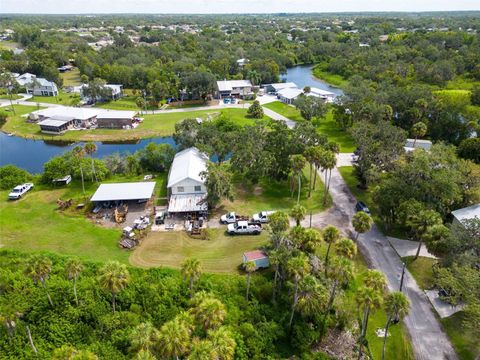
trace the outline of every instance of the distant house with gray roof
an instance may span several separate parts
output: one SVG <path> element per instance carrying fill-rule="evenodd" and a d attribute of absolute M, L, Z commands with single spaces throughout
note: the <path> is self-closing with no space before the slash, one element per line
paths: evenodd
<path fill-rule="evenodd" d="M 44 78 L 38 77 L 36 75 L 29 73 L 25 73 L 16 77 L 17 83 L 21 86 L 25 86 L 27 93 L 32 94 L 36 96 L 58 96 L 58 89 L 55 83 Z"/>

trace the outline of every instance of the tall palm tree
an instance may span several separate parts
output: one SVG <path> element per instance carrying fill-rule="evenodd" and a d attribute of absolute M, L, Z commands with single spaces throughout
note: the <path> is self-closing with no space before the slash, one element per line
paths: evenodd
<path fill-rule="evenodd" d="M 138 353 L 140 351 L 150 351 L 153 347 L 155 343 L 155 339 L 158 334 L 156 334 L 156 330 L 150 322 L 146 322 L 140 324 L 135 327 L 129 335 L 130 343 L 130 351 L 134 353 Z"/>
<path fill-rule="evenodd" d="M 212 331 L 208 331 L 208 338 L 211 342 L 212 346 L 214 350 L 217 355 L 216 359 L 221 360 L 233 360 L 236 346 L 236 343 L 230 331 L 225 327 L 220 327 L 219 329 Z"/>
<path fill-rule="evenodd" d="M 426 124 L 424 122 L 420 121 L 413 125 L 411 131 L 415 138 L 414 139 L 413 147 L 415 147 L 416 142 L 418 137 L 422 137 L 426 135 L 428 129 Z"/>
<path fill-rule="evenodd" d="M 386 297 L 384 306 L 387 316 L 387 320 L 385 328 L 385 332 L 382 350 L 382 360 L 384 360 L 385 356 L 385 350 L 389 327 L 392 320 L 397 319 L 403 319 L 406 314 L 408 313 L 410 304 L 408 298 L 401 292 L 392 292 Z"/>
<path fill-rule="evenodd" d="M 298 302 L 297 307 L 300 313 L 304 317 L 310 317 L 323 311 L 327 302 L 326 293 L 325 288 L 321 284 L 314 276 L 310 275 L 306 275 L 301 281 L 299 285 Z"/>
<path fill-rule="evenodd" d="M 330 184 L 331 176 L 332 169 L 335 168 L 337 161 L 335 153 L 329 150 L 325 150 L 322 156 L 321 165 L 325 173 L 325 183 L 323 203 L 325 205 L 327 201 Z"/>
<path fill-rule="evenodd" d="M 199 260 L 194 258 L 190 258 L 185 260 L 182 264 L 181 268 L 181 272 L 184 278 L 184 279 L 188 280 L 189 284 L 190 294 L 190 298 L 193 298 L 194 286 L 195 281 L 199 279 L 202 270 L 201 268 L 201 264 Z"/>
<path fill-rule="evenodd" d="M 328 246 L 325 259 L 325 275 L 327 274 L 328 268 L 329 255 L 331 247 L 331 245 L 336 243 L 340 238 L 341 234 L 339 230 L 335 227 L 331 225 L 330 225 L 323 229 L 323 237 Z"/>
<path fill-rule="evenodd" d="M 92 179 L 92 183 L 95 179 L 95 182 L 98 182 L 98 179 L 96 173 L 94 162 L 93 154 L 97 151 L 97 147 L 95 143 L 93 142 L 87 142 L 84 147 L 84 150 L 86 154 L 90 156 L 91 161 Z"/>
<path fill-rule="evenodd" d="M 156 359 L 149 350 L 140 350 L 136 355 L 134 358 L 134 360 L 156 360 Z"/>
<path fill-rule="evenodd" d="M 247 274 L 247 278 L 246 297 L 247 302 L 249 298 L 249 293 L 251 281 L 251 274 L 256 270 L 256 266 L 255 262 L 251 261 L 247 261 L 244 265 L 244 270 L 245 270 Z"/>
<path fill-rule="evenodd" d="M 313 155 L 312 153 L 314 167 L 315 169 L 313 183 L 313 190 L 317 189 L 316 188 L 316 183 L 318 170 L 320 169 L 322 164 L 323 158 L 324 149 L 320 146 L 316 146 L 315 145 Z"/>
<path fill-rule="evenodd" d="M 226 310 L 224 305 L 217 299 L 212 297 L 208 297 L 201 301 L 196 307 L 191 310 L 196 320 L 201 326 L 205 331 L 218 328 L 223 322 L 226 316 Z"/>
<path fill-rule="evenodd" d="M 176 318 L 163 324 L 159 332 L 156 347 L 162 358 L 173 358 L 178 359 L 186 354 L 189 350 L 191 339 L 191 333 L 187 326 Z"/>
<path fill-rule="evenodd" d="M 377 309 L 381 306 L 383 300 L 382 293 L 379 291 L 367 286 L 363 286 L 358 290 L 356 299 L 359 306 L 363 306 L 363 316 L 361 326 L 360 344 L 359 349 L 359 354 L 358 359 L 361 359 L 366 334 L 368 325 L 368 321 L 370 312 Z"/>
<path fill-rule="evenodd" d="M 125 264 L 121 264 L 117 261 L 110 261 L 103 266 L 99 271 L 98 281 L 101 287 L 106 291 L 110 292 L 112 296 L 112 301 L 113 313 L 116 309 L 116 295 L 127 286 L 130 279 L 130 275 L 128 270 Z"/>
<path fill-rule="evenodd" d="M 277 285 L 280 271 L 280 267 L 281 263 L 283 260 L 282 253 L 280 249 L 276 249 L 278 250 L 273 250 L 269 251 L 268 255 L 269 259 L 269 263 L 273 266 L 275 270 L 274 275 L 274 280 L 272 288 L 272 302 L 276 303 L 276 297 Z"/>
<path fill-rule="evenodd" d="M 315 253 L 319 246 L 320 246 L 322 239 L 322 234 L 317 230 L 313 228 L 308 228 L 303 231 L 303 234 L 301 242 L 302 244 L 302 250 L 307 253 Z"/>
<path fill-rule="evenodd" d="M 288 229 L 290 225 L 289 221 L 288 214 L 282 211 L 277 211 L 269 216 L 269 222 L 268 226 L 270 230 L 271 238 L 273 247 L 276 249 L 280 246 L 284 238 L 285 233 Z"/>
<path fill-rule="evenodd" d="M 298 205 L 300 200 L 301 186 L 301 179 L 303 171 L 303 167 L 304 168 L 306 164 L 306 160 L 304 156 L 302 155 L 297 154 L 295 155 L 291 155 L 290 158 L 292 173 L 293 178 L 296 177 L 298 178 L 298 190 L 297 199 L 297 203 Z M 293 195 L 293 185 L 292 187 L 292 197 Z"/>
<path fill-rule="evenodd" d="M 305 219 L 306 212 L 306 208 L 303 206 L 299 204 L 295 204 L 297 205 L 294 205 L 289 214 L 292 218 L 294 218 L 296 222 L 296 226 L 300 226 L 302 220 Z"/>
<path fill-rule="evenodd" d="M 308 147 L 303 154 L 306 160 L 309 164 L 309 187 L 308 198 L 312 197 L 311 196 L 313 180 L 313 170 L 316 152 L 316 151 L 315 147 L 311 146 L 313 147 Z"/>
<path fill-rule="evenodd" d="M 366 286 L 382 293 L 385 289 L 387 285 L 386 279 L 384 274 L 381 272 L 377 270 L 372 269 L 368 269 L 366 273 L 364 278 L 364 282 Z"/>
<path fill-rule="evenodd" d="M 440 214 L 433 210 L 422 210 L 408 217 L 405 224 L 414 230 L 415 238 L 419 243 L 416 254 L 414 259 L 416 260 L 418 258 L 421 248 L 426 237 L 428 238 L 428 232 L 431 227 L 444 224 L 440 215 Z"/>
<path fill-rule="evenodd" d="M 78 301 L 76 285 L 77 280 L 84 268 L 84 267 L 82 263 L 79 259 L 71 258 L 66 264 L 65 269 L 67 277 L 70 281 L 71 279 L 73 283 L 73 289 L 74 293 L 75 301 L 78 307 Z"/>
<path fill-rule="evenodd" d="M 76 160 L 78 161 L 80 169 L 81 178 L 83 195 L 85 195 L 84 176 L 83 172 L 83 168 L 82 163 L 83 157 L 85 153 L 84 149 L 80 146 L 76 146 L 72 149 L 72 153 Z"/>
<path fill-rule="evenodd" d="M 353 259 L 357 253 L 357 247 L 356 245 L 351 239 L 347 238 L 343 238 L 337 243 L 336 248 L 336 254 L 340 256 L 342 256 L 349 259 Z"/>
<path fill-rule="evenodd" d="M 352 218 L 352 225 L 355 229 L 356 233 L 355 241 L 358 241 L 358 236 L 359 238 L 360 233 L 364 233 L 368 232 L 371 228 L 373 224 L 373 220 L 370 215 L 362 211 L 358 211 Z"/>
<path fill-rule="evenodd" d="M 25 270 L 25 274 L 29 277 L 36 283 L 40 283 L 42 286 L 47 296 L 49 302 L 52 307 L 54 306 L 53 302 L 49 293 L 46 286 L 46 282 L 52 270 L 52 261 L 48 258 L 44 256 L 40 255 L 36 255 L 31 257 L 27 263 L 27 266 Z"/>
<path fill-rule="evenodd" d="M 327 275 L 332 281 L 327 308 L 324 318 L 324 322 L 325 321 L 332 308 L 337 292 L 338 285 L 345 285 L 349 283 L 353 277 L 354 273 L 354 267 L 353 263 L 349 260 L 343 257 L 339 257 L 335 258 L 331 266 Z"/>
<path fill-rule="evenodd" d="M 197 360 L 218 359 L 218 355 L 213 347 L 213 345 L 210 340 L 204 339 L 194 338 L 192 342 L 190 352 L 186 359 L 189 360 Z"/>
<path fill-rule="evenodd" d="M 303 253 L 299 253 L 301 254 L 291 258 L 290 259 L 287 264 L 287 270 L 294 284 L 294 293 L 293 300 L 291 308 L 291 313 L 289 323 L 290 328 L 292 326 L 295 310 L 298 302 L 299 296 L 298 298 L 299 283 L 310 271 L 311 268 L 307 256 Z"/>
<path fill-rule="evenodd" d="M 247 79 L 251 81 L 252 85 L 256 85 L 260 84 L 261 80 L 261 75 L 255 70 L 250 70 L 247 75 Z"/>

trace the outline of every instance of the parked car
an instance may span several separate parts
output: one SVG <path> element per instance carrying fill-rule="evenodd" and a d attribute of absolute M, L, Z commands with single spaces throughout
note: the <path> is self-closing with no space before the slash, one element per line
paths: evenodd
<path fill-rule="evenodd" d="M 26 184 L 16 186 L 8 195 L 9 199 L 14 200 L 20 199 L 23 195 L 33 188 L 35 186 L 31 183 L 24 183 Z"/>
<path fill-rule="evenodd" d="M 270 222 L 269 221 L 269 216 L 276 212 L 274 211 L 263 211 L 253 215 L 252 220 L 253 218 L 253 222 L 266 223 Z"/>
<path fill-rule="evenodd" d="M 369 209 L 366 205 L 366 204 L 361 201 L 358 201 L 355 208 L 357 212 L 362 211 L 368 214 L 370 214 L 370 210 Z"/>
<path fill-rule="evenodd" d="M 260 234 L 262 230 L 261 225 L 260 225 L 256 223 L 250 223 L 247 221 L 238 221 L 238 222 L 231 224 L 228 225 L 227 230 L 228 234 L 233 235 L 256 235 Z"/>
<path fill-rule="evenodd" d="M 231 224 L 237 222 L 237 221 L 248 220 L 248 216 L 238 215 L 234 212 L 229 212 L 229 213 L 222 215 L 220 219 L 220 222 L 224 224 Z"/>

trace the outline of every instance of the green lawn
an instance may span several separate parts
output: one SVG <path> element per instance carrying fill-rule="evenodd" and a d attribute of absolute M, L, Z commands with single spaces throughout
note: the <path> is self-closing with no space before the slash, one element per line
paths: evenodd
<path fill-rule="evenodd" d="M 77 211 L 74 206 L 63 213 L 57 210 L 57 199 L 74 199 L 74 204 L 83 203 L 96 191 L 98 184 L 89 182 L 85 182 L 86 196 L 82 196 L 81 185 L 79 181 L 74 181 L 66 187 L 52 189 L 39 184 L 23 198 L 18 201 L 7 201 L 8 191 L 0 191 L 0 226 L 1 232 L 0 247 L 28 252 L 33 251 L 48 251 L 68 255 L 76 255 L 82 258 L 97 261 L 104 261 L 112 259 L 127 263 L 130 253 L 119 248 L 117 243 L 120 238 L 121 228 L 107 228 L 96 225 L 86 217 L 85 210 Z M 135 177 L 115 176 L 104 182 L 115 182 L 140 181 L 143 177 Z M 158 187 L 163 186 L 166 178 L 166 173 L 155 178 Z"/>
<path fill-rule="evenodd" d="M 139 111 L 139 109 L 136 104 L 136 100 L 139 96 L 125 96 L 117 100 L 113 100 L 108 102 L 96 103 L 95 106 L 96 107 L 108 109 L 121 110 L 132 110 Z M 148 110 L 154 110 L 154 108 L 148 108 Z"/>
<path fill-rule="evenodd" d="M 250 216 L 257 212 L 267 210 L 281 210 L 288 211 L 297 203 L 297 190 L 291 197 L 290 184 L 290 180 L 276 181 L 272 179 L 262 179 L 258 185 L 252 185 L 243 179 L 235 179 L 235 200 L 232 202 L 225 200 L 217 210 L 218 214 L 234 211 L 240 214 Z M 308 199 L 309 171 L 307 166 L 304 170 L 300 200 L 300 204 L 304 206 L 309 212 L 317 213 L 331 206 L 331 199 L 329 195 L 326 206 L 323 206 L 323 185 L 321 177 L 317 176 L 316 190 L 312 191 L 312 196 Z"/>
<path fill-rule="evenodd" d="M 345 86 L 348 82 L 348 80 L 339 75 L 331 73 L 327 71 L 328 64 L 325 62 L 323 62 L 318 64 L 314 67 L 312 71 L 314 76 L 317 78 L 322 80 L 332 85 L 340 87 Z"/>
<path fill-rule="evenodd" d="M 58 97 L 52 96 L 34 96 L 26 101 L 34 103 L 47 103 L 58 104 L 67 106 L 71 106 L 77 104 L 80 99 L 80 95 L 76 93 L 67 93 L 61 90 L 60 89 Z"/>
<path fill-rule="evenodd" d="M 80 72 L 78 68 L 75 68 L 70 71 L 67 71 L 60 74 L 60 75 L 63 80 L 63 86 L 78 86 L 82 84 L 81 81 L 81 77 Z"/>
<path fill-rule="evenodd" d="M 262 106 L 276 112 L 278 112 L 277 113 L 286 117 L 291 120 L 296 121 L 304 121 L 303 117 L 301 115 L 299 110 L 298 110 L 293 106 L 288 105 L 280 101 L 273 101 L 275 102 L 268 103 Z"/>
<path fill-rule="evenodd" d="M 356 146 L 354 140 L 348 132 L 340 128 L 333 118 L 333 113 L 331 109 L 327 113 L 325 119 L 321 119 L 319 124 L 317 128 L 318 132 L 328 137 L 328 141 L 334 141 L 340 145 L 340 152 L 345 153 L 350 153 L 356 150 Z"/>
<path fill-rule="evenodd" d="M 432 288 L 434 286 L 433 273 L 433 265 L 437 262 L 435 259 L 423 257 L 418 257 L 415 261 L 413 256 L 402 258 L 406 264 L 409 271 L 415 279 L 420 288 L 427 290 Z"/>
<path fill-rule="evenodd" d="M 247 109 L 229 108 L 231 109 L 213 110 L 208 110 L 181 112 L 168 112 L 152 115 L 143 115 L 144 121 L 137 128 L 129 130 L 117 129 L 101 129 L 78 131 L 68 131 L 62 135 L 49 135 L 41 133 L 39 126 L 33 123 L 27 123 L 25 118 L 20 116 L 10 116 L 1 129 L 6 132 L 14 133 L 19 136 L 38 139 L 63 141 L 67 140 L 76 141 L 122 141 L 135 140 L 160 136 L 171 136 L 174 132 L 175 123 L 187 118 L 194 118 L 198 117 L 206 119 L 217 116 L 221 113 L 225 115 L 242 126 L 254 124 L 258 120 L 247 118 Z M 24 114 L 38 109 L 37 107 L 31 106 L 24 106 Z M 15 105 L 16 109 L 22 105 Z M 264 120 L 269 119 L 264 116 Z"/>
<path fill-rule="evenodd" d="M 0 99 L 4 99 L 11 100 L 9 99 L 16 100 L 21 99 L 22 97 L 22 96 L 15 94 L 10 95 L 6 94 L 2 94 L 1 96 L 0 94 Z"/>
<path fill-rule="evenodd" d="M 130 255 L 130 264 L 141 267 L 164 266 L 175 268 L 180 268 L 181 264 L 186 258 L 193 257 L 197 258 L 201 263 L 204 270 L 208 272 L 215 272 L 230 273 L 237 272 L 240 264 L 242 263 L 242 256 L 245 251 L 255 250 L 268 242 L 268 234 L 265 232 L 259 235 L 245 236 L 230 236 L 225 233 L 226 226 L 220 228 L 208 230 L 209 237 L 208 240 L 199 239 L 191 237 L 183 231 L 167 232 L 150 232 L 147 237 L 137 249 Z"/>

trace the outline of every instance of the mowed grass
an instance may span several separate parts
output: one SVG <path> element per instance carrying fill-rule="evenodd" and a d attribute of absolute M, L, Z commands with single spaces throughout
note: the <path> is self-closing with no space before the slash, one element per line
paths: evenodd
<path fill-rule="evenodd" d="M 60 135 L 53 135 L 43 134 L 37 124 L 26 122 L 26 118 L 19 115 L 28 113 L 39 109 L 35 106 L 29 106 L 15 105 L 15 109 L 22 109 L 22 111 L 17 111 L 17 116 L 10 116 L 2 128 L 3 131 L 14 133 L 18 136 L 29 138 L 56 141 L 124 141 L 173 135 L 176 123 L 188 118 L 197 118 L 210 119 L 223 114 L 242 126 L 247 125 L 251 125 L 260 120 L 252 119 L 247 117 L 247 110 L 235 108 L 216 110 L 207 110 L 180 112 L 167 112 L 151 115 L 143 115 L 144 120 L 137 128 L 128 130 L 122 129 L 101 129 L 77 131 L 68 131 L 64 134 Z M 263 120 L 269 119 L 265 116 Z"/>
<path fill-rule="evenodd" d="M 63 80 L 63 86 L 77 86 L 82 85 L 80 72 L 78 68 L 77 68 L 72 69 L 72 70 L 61 73 L 60 75 Z"/>
<path fill-rule="evenodd" d="M 208 230 L 210 236 L 208 240 L 196 239 L 191 237 L 183 231 L 167 232 L 150 232 L 139 247 L 134 250 L 129 259 L 132 265 L 142 267 L 164 266 L 174 268 L 180 268 L 183 261 L 188 258 L 195 257 L 201 262 L 203 270 L 207 272 L 232 273 L 237 272 L 242 262 L 242 257 L 244 252 L 256 249 L 268 243 L 268 234 L 264 231 L 261 235 L 243 236 L 230 236 L 225 233 L 226 227 Z"/>
<path fill-rule="evenodd" d="M 340 152 L 345 153 L 351 153 L 356 150 L 356 145 L 351 135 L 345 130 L 341 129 L 339 125 L 335 122 L 331 108 L 327 113 L 324 119 L 321 119 L 317 128 L 317 131 L 321 134 L 326 135 L 329 141 L 333 141 L 339 144 L 340 148 Z"/>
<path fill-rule="evenodd" d="M 301 116 L 300 111 L 293 106 L 288 105 L 280 101 L 276 101 L 262 105 L 265 107 L 273 111 L 277 112 L 277 113 L 286 117 L 291 120 L 296 121 L 304 121 L 303 117 Z"/>
<path fill-rule="evenodd" d="M 415 279 L 419 287 L 425 290 L 431 289 L 434 285 L 433 272 L 433 267 L 437 262 L 435 259 L 423 257 L 418 257 L 415 261 L 413 255 L 408 257 L 404 257 L 403 259 L 409 271 Z"/>
<path fill-rule="evenodd" d="M 36 103 L 46 103 L 57 104 L 67 106 L 72 106 L 76 104 L 80 99 L 80 95 L 76 93 L 67 93 L 60 90 L 58 96 L 34 96 L 26 101 Z"/>
<path fill-rule="evenodd" d="M 298 185 L 295 186 L 295 193 L 291 196 L 290 184 L 290 180 L 276 181 L 272 179 L 262 179 L 259 184 L 253 185 L 249 184 L 245 179 L 237 178 L 235 181 L 235 200 L 231 202 L 225 199 L 215 212 L 219 215 L 230 211 L 234 211 L 239 214 L 251 216 L 260 211 L 278 210 L 289 211 L 297 203 Z M 327 203 L 323 206 L 324 186 L 321 176 L 317 176 L 316 190 L 312 190 L 312 195 L 308 199 L 309 177 L 309 169 L 308 166 L 304 169 L 300 197 L 300 204 L 306 208 L 308 213 L 317 213 L 331 206 L 331 198 L 328 194 Z"/>

